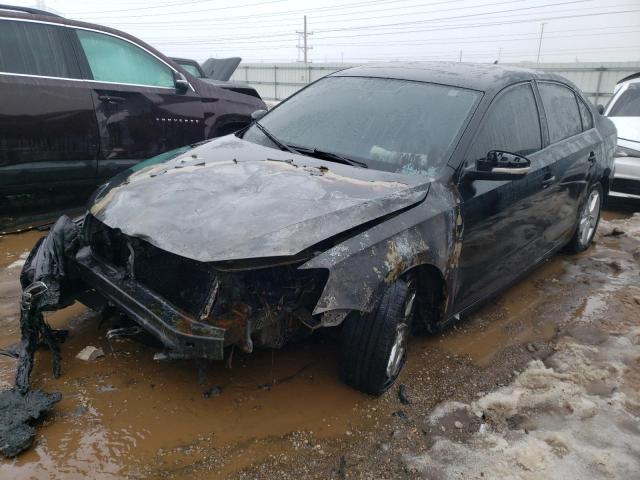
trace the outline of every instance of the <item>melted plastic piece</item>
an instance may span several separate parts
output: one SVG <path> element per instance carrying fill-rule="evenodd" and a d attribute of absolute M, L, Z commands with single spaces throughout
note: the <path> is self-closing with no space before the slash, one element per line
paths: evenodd
<path fill-rule="evenodd" d="M 18 358 L 15 386 L 8 390 L 0 392 L 0 453 L 9 457 L 15 456 L 30 446 L 35 433 L 32 423 L 62 398 L 60 393 L 49 393 L 38 390 L 32 390 L 29 383 L 34 354 L 39 345 L 44 342 L 53 352 L 53 373 L 57 378 L 60 374 L 60 363 L 59 332 L 52 329 L 44 320 L 42 311 L 62 308 L 71 302 L 68 273 L 66 267 L 66 260 L 75 253 L 79 231 L 78 226 L 64 215 L 56 223 L 47 237 L 36 244 L 29 256 L 21 273 L 22 294 L 20 323 L 21 327 L 21 341 L 17 350 Z"/>

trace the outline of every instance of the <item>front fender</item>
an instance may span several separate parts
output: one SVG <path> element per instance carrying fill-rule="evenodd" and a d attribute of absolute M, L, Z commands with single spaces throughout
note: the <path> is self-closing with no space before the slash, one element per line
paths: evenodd
<path fill-rule="evenodd" d="M 425 201 L 411 209 L 339 244 L 308 261 L 299 268 L 323 268 L 329 271 L 328 280 L 313 313 L 318 314 L 334 310 L 355 310 L 368 313 L 373 309 L 383 289 L 410 269 L 422 265 L 432 265 L 440 271 L 445 279 L 452 278 L 451 272 L 456 271 L 462 225 L 459 205 L 454 192 L 439 184 L 432 184 Z"/>

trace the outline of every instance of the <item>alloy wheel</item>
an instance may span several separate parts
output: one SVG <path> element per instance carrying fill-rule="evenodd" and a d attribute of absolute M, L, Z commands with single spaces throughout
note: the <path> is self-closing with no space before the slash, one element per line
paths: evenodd
<path fill-rule="evenodd" d="M 387 364 L 386 371 L 388 379 L 394 379 L 399 373 L 403 365 L 406 356 L 407 346 L 410 330 L 410 326 L 415 304 L 416 294 L 415 290 L 410 289 L 405 304 L 403 312 L 403 317 L 396 327 L 396 333 Z"/>
<path fill-rule="evenodd" d="M 589 244 L 595 232 L 599 218 L 601 203 L 600 193 L 597 189 L 593 189 L 590 193 L 586 203 L 584 205 L 579 224 L 579 238 L 582 245 L 585 246 Z"/>

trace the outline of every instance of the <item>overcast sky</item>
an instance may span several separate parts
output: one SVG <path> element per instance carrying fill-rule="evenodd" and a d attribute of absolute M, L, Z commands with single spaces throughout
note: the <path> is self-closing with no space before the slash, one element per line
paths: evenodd
<path fill-rule="evenodd" d="M 502 62 L 536 61 L 541 25 L 544 21 L 541 62 L 636 61 L 640 61 L 640 0 L 436 0 L 430 1 L 402 0 L 183 0 L 160 0 L 156 1 L 132 0 L 89 1 L 73 0 L 44 0 L 45 7 L 70 18 L 111 26 L 139 37 L 170 56 L 190 57 L 201 61 L 209 57 L 240 56 L 246 61 L 296 61 L 302 58 L 300 50 L 301 38 L 296 32 L 303 30 L 303 15 L 307 15 L 309 35 L 309 59 L 314 62 L 358 62 L 382 60 L 455 60 L 489 62 L 498 59 Z M 42 6 L 43 0 L 8 0 L 7 3 L 28 6 Z"/>

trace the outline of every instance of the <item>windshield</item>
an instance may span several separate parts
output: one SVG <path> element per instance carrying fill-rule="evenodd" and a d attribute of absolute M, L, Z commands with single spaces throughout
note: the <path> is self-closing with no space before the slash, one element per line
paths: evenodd
<path fill-rule="evenodd" d="M 611 117 L 640 117 L 640 83 L 632 83 L 627 88 L 614 103 L 608 115 Z"/>
<path fill-rule="evenodd" d="M 366 163 L 369 168 L 401 173 L 418 173 L 429 176 L 445 165 L 457 139 L 481 94 L 475 91 L 447 86 L 404 80 L 337 76 L 322 79 L 296 94 L 260 119 L 260 124 L 274 137 L 286 145 L 306 150 L 316 149 Z M 273 147 L 275 145 L 254 124 L 243 134 L 245 140 Z"/>

